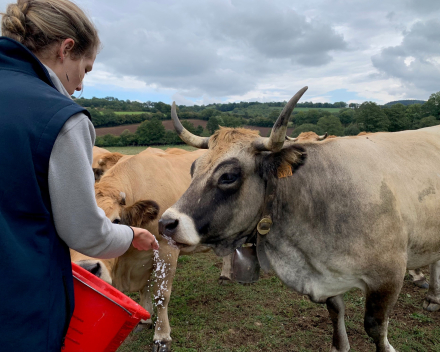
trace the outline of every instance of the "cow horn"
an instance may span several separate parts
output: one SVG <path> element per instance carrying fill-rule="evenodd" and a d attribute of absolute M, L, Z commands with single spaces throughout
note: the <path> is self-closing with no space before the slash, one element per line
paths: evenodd
<path fill-rule="evenodd" d="M 187 144 L 200 149 L 208 149 L 209 137 L 201 137 L 193 134 L 184 128 L 179 119 L 177 115 L 175 102 L 173 102 L 171 110 L 171 115 L 174 127 L 179 137 Z"/>
<path fill-rule="evenodd" d="M 295 138 L 289 137 L 286 135 L 285 137 L 286 141 L 289 141 L 294 142 L 298 141 L 298 137 Z"/>
<path fill-rule="evenodd" d="M 277 152 L 281 150 L 284 144 L 287 129 L 287 125 L 291 114 L 296 104 L 308 88 L 307 86 L 297 92 L 290 100 L 286 105 L 280 114 L 272 129 L 270 137 L 266 138 L 261 137 L 254 142 L 254 147 L 259 151 L 268 151 Z"/>
<path fill-rule="evenodd" d="M 317 140 L 320 141 L 321 141 L 327 138 L 328 134 L 327 131 L 324 135 L 318 136 Z"/>

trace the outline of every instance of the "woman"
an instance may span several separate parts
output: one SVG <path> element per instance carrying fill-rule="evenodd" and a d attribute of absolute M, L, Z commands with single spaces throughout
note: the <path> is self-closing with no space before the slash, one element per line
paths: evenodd
<path fill-rule="evenodd" d="M 75 90 L 80 91 L 85 74 L 91 71 L 100 43 L 97 32 L 92 23 L 76 5 L 67 0 L 20 0 L 15 4 L 10 4 L 2 18 L 2 36 L 0 40 L 0 277 L 2 282 L 0 292 L 0 351 L 60 351 L 73 310 L 73 282 L 68 246 L 91 257 L 108 258 L 120 256 L 132 245 L 139 250 L 158 249 L 154 236 L 146 230 L 111 223 L 97 206 L 94 197 L 94 177 L 91 165 L 95 132 L 88 112 L 70 99 Z"/>

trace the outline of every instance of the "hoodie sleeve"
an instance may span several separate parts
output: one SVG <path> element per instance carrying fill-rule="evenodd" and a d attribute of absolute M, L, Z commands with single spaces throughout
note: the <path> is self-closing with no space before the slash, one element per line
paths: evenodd
<path fill-rule="evenodd" d="M 55 226 L 58 234 L 69 247 L 87 256 L 104 259 L 117 257 L 123 254 L 129 247 L 133 238 L 133 232 L 129 226 L 113 224 L 105 215 L 104 211 L 97 206 L 94 194 L 94 176 L 92 168 L 92 150 L 95 138 L 94 127 L 85 114 L 81 113 L 71 117 L 62 128 L 55 142 L 49 161 L 49 190 Z"/>

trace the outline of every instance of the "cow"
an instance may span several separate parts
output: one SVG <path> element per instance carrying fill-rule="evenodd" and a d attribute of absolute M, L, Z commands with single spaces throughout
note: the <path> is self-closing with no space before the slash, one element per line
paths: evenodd
<path fill-rule="evenodd" d="M 118 152 L 110 152 L 102 148 L 97 147 L 93 147 L 93 161 L 92 166 L 94 173 L 95 178 L 95 182 L 99 182 L 99 181 L 104 174 L 118 162 L 121 160 L 125 160 L 132 157 L 132 155 L 125 155 Z M 162 149 L 149 147 L 142 152 L 157 154 L 166 154 Z M 168 148 L 166 153 L 172 154 L 176 153 L 175 149 L 182 150 L 177 148 Z"/>
<path fill-rule="evenodd" d="M 286 137 L 286 139 L 296 142 L 303 142 L 301 143 L 312 141 L 319 141 L 323 140 L 327 138 L 337 138 L 337 136 L 332 135 L 328 136 L 326 132 L 323 136 L 319 136 L 314 132 L 302 132 L 298 137 L 292 138 Z M 413 284 L 419 288 L 428 289 L 429 285 L 421 269 L 416 269 L 414 270 L 410 270 L 408 271 L 411 278 Z M 225 259 L 229 257 L 224 257 L 224 264 L 223 269 L 227 268 L 228 260 Z M 222 278 L 224 282 L 228 279 L 222 277 L 227 274 L 222 272 L 222 275 L 219 282 L 221 282 Z M 364 132 L 359 132 L 358 136 L 363 136 L 371 133 Z M 438 306 L 437 310 L 440 309 Z"/>
<path fill-rule="evenodd" d="M 206 251 L 210 248 L 199 246 L 180 250 L 161 237 L 158 232 L 158 222 L 153 220 L 157 215 L 161 215 L 163 211 L 177 201 L 189 185 L 191 179 L 190 168 L 193 161 L 205 153 L 204 149 L 191 152 L 171 148 L 164 152 L 159 152 L 153 148 L 148 149 L 128 159 L 121 159 L 110 169 L 104 175 L 99 182 L 95 184 L 95 194 L 98 206 L 104 210 L 107 216 L 112 222 L 146 228 L 155 235 L 159 243 L 159 250 L 155 253 L 151 251 L 139 251 L 132 247 L 123 255 L 114 259 L 104 260 L 87 257 L 75 252 L 71 251 L 73 261 L 100 277 L 121 291 L 140 292 L 140 304 L 152 314 L 153 310 L 151 295 L 155 295 L 157 310 L 157 319 L 155 327 L 153 352 L 167 352 L 171 350 L 171 331 L 169 323 L 167 309 L 171 293 L 172 284 L 177 264 L 177 259 L 180 254 L 190 254 Z M 150 278 L 155 266 L 158 270 L 153 287 Z M 159 210 L 155 213 L 151 208 L 151 201 L 146 200 L 152 200 L 157 203 Z M 144 328 L 152 325 L 152 319 L 142 322 Z"/>
<path fill-rule="evenodd" d="M 224 256 L 253 238 L 255 233 L 258 258 L 263 268 L 272 269 L 285 285 L 296 291 L 307 296 L 314 302 L 326 304 L 333 326 L 332 351 L 348 351 L 350 347 L 345 328 L 343 294 L 354 287 L 364 291 L 366 296 L 364 326 L 367 333 L 373 340 L 378 352 L 395 351 L 387 339 L 388 319 L 402 287 L 406 269 L 415 269 L 431 263 L 431 277 L 438 277 L 440 273 L 440 197 L 440 126 L 392 133 L 378 133 L 362 136 L 335 138 L 317 142 L 301 143 L 286 141 L 287 124 L 294 107 L 308 87 L 304 87 L 286 105 L 273 127 L 270 137 L 263 138 L 253 131 L 242 129 L 222 128 L 209 137 L 204 138 L 193 135 L 184 129 L 177 117 L 175 103 L 172 107 L 172 117 L 176 131 L 187 144 L 209 150 L 192 165 L 192 183 L 178 202 L 164 212 L 159 222 L 160 232 L 173 239 L 180 248 L 199 245 L 209 246 L 219 255 Z M 424 304 L 440 304 L 440 287 L 431 284 Z"/>

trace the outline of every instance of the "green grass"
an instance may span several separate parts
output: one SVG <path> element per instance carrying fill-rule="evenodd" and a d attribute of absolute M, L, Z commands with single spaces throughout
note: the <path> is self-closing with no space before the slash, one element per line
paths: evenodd
<path fill-rule="evenodd" d="M 274 275 L 262 273 L 259 281 L 251 286 L 242 286 L 237 284 L 222 286 L 217 284 L 222 260 L 211 253 L 179 257 L 169 308 L 173 352 L 217 352 L 302 351 L 307 352 L 330 351 L 332 336 L 332 326 L 325 306 L 312 303 L 306 297 L 288 290 Z M 422 310 L 422 302 L 426 290 L 415 288 L 407 279 L 398 302 L 390 318 L 389 340 L 398 351 L 440 351 L 440 313 L 429 313 Z M 356 352 L 373 351 L 375 347 L 363 329 L 364 298 L 362 292 L 357 289 L 345 293 L 346 311 L 345 321 L 352 351 Z M 120 348 L 119 352 L 152 351 L 153 330 L 145 330 L 135 334 L 133 332 Z M 137 299 L 139 295 L 129 294 L 132 298 Z"/>
<path fill-rule="evenodd" d="M 114 114 L 121 115 L 130 115 L 147 114 L 151 114 L 150 112 L 136 111 L 118 111 L 113 113 L 116 113 Z"/>
<path fill-rule="evenodd" d="M 109 150 L 111 152 L 118 152 L 122 154 L 130 155 L 134 155 L 139 153 L 149 147 L 162 149 L 164 150 L 168 148 L 178 148 L 190 151 L 192 151 L 198 149 L 193 147 L 185 144 L 181 144 L 177 145 L 163 145 L 141 146 L 136 146 L 114 147 L 106 147 L 105 149 Z"/>
<path fill-rule="evenodd" d="M 338 111 L 342 109 L 340 108 L 307 108 L 295 107 L 294 111 L 302 111 L 315 110 L 319 110 L 328 111 L 332 113 L 335 112 L 335 113 L 340 112 Z"/>

